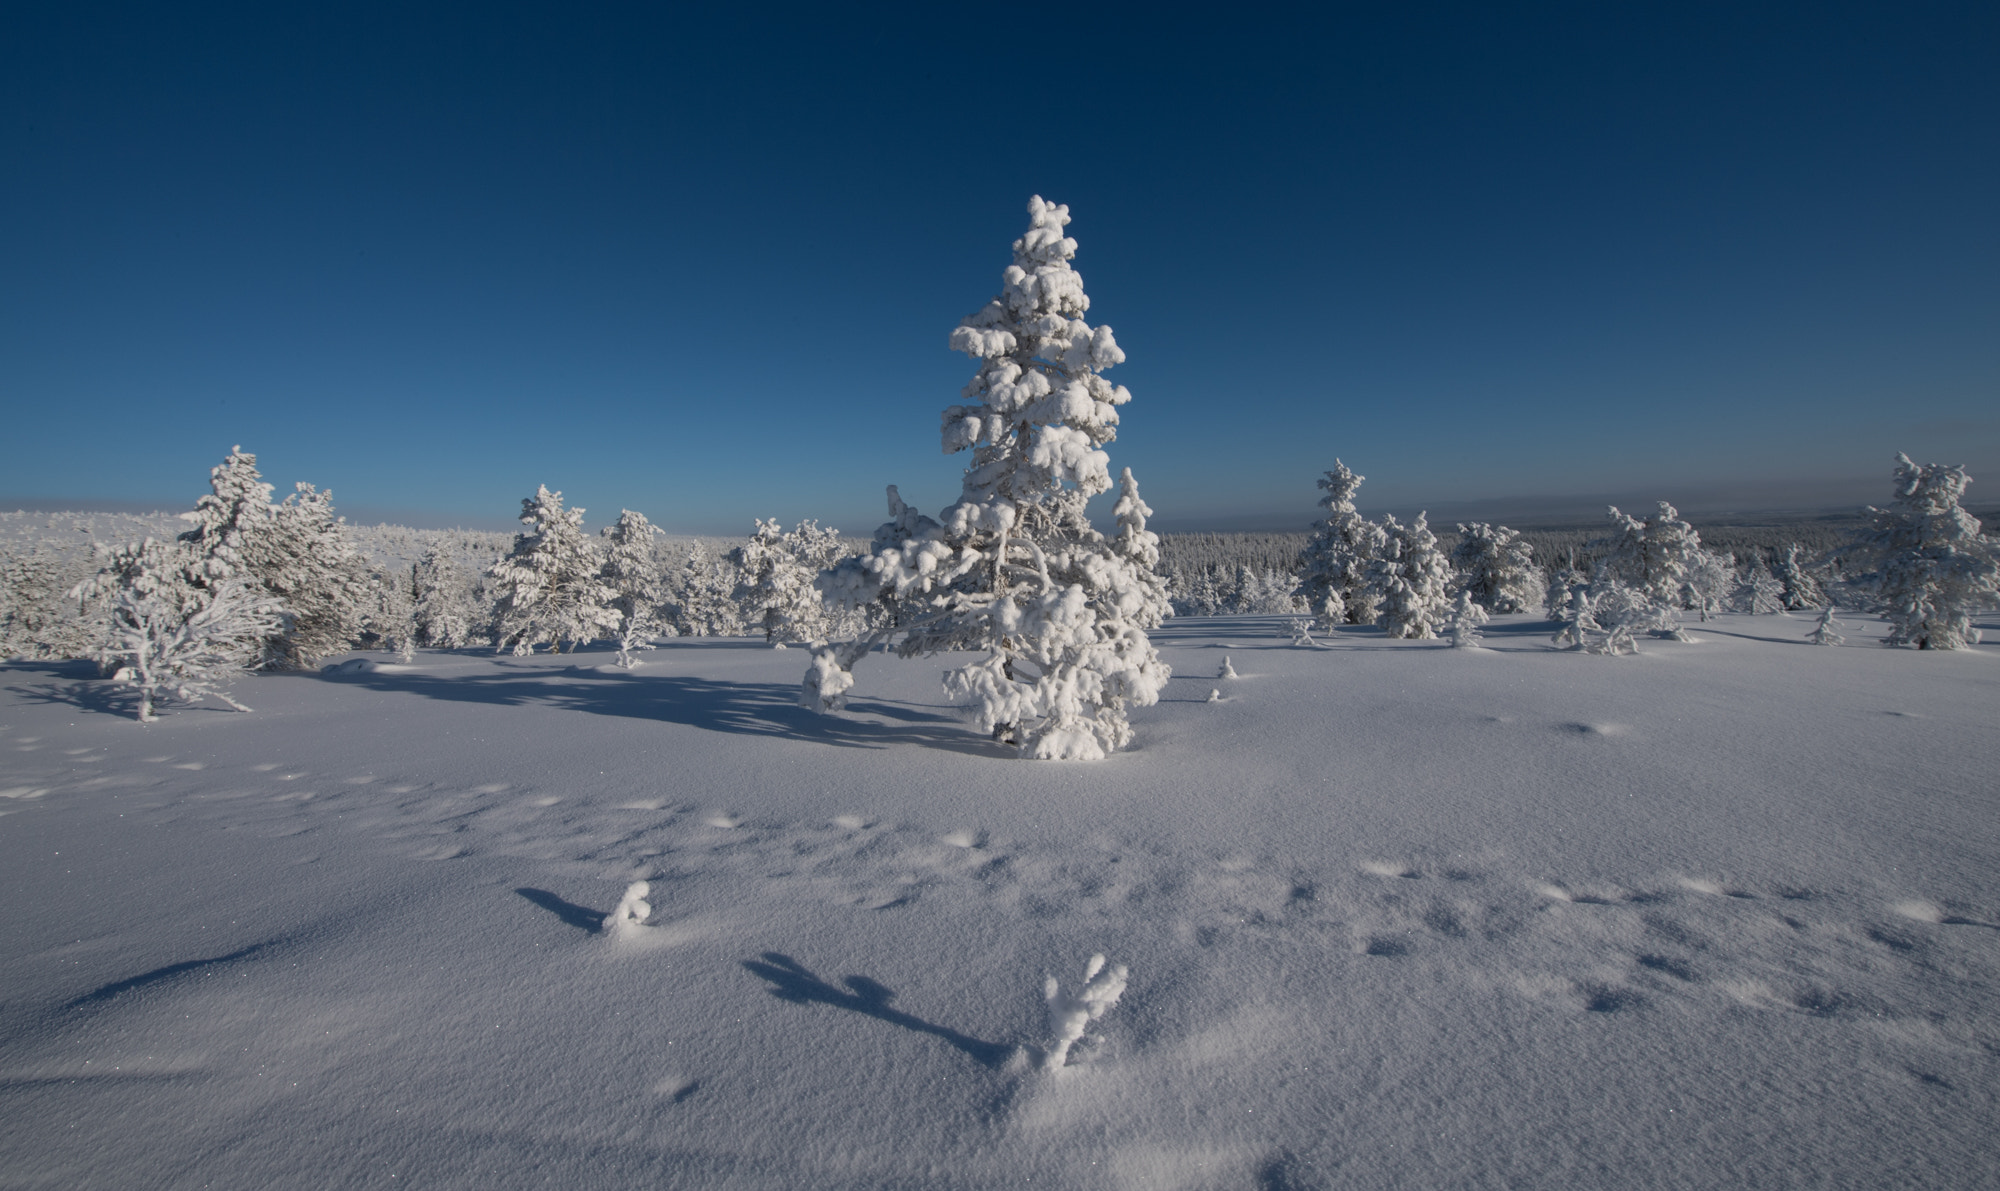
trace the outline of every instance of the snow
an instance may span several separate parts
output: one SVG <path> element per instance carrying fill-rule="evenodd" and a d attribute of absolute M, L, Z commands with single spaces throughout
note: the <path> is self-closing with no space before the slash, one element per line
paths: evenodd
<path fill-rule="evenodd" d="M 1991 1122 L 2000 1118 L 1999 646 L 1931 653 L 1881 648 L 1884 624 L 1855 614 L 1842 647 L 1811 646 L 1806 618 L 1719 615 L 1690 644 L 1644 641 L 1633 658 L 1557 651 L 1545 620 L 1497 616 L 1477 651 L 1346 627 L 1297 648 L 1287 617 L 1171 619 L 1151 636 L 1174 673 L 1158 705 L 1133 710 L 1134 744 L 1099 763 L 1029 763 L 974 731 L 939 692 L 950 659 L 879 659 L 838 716 L 797 707 L 798 658 L 747 639 L 670 638 L 641 672 L 618 670 L 609 647 L 530 657 L 418 651 L 415 663 L 257 676 L 238 684 L 254 714 L 179 705 L 144 726 L 87 664 L 15 662 L 0 669 L 0 1144 L 0 1183 L 19 1186 L 300 1185 L 796 1187 L 1975 1186 L 2000 1180 Z M 1130 970 L 1122 995 L 1053 1073 L 1033 1061 L 1051 1037 L 1046 980 L 1068 985 L 1100 953 Z M 1209 703 L 1224 657 L 1239 676 Z"/>

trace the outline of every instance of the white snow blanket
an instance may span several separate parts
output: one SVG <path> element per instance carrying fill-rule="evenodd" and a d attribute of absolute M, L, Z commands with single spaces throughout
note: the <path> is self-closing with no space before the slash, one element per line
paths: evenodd
<path fill-rule="evenodd" d="M 966 659 L 871 660 L 867 689 L 832 717 L 797 707 L 798 657 L 746 639 L 674 639 L 624 673 L 603 646 L 565 657 L 419 652 L 415 664 L 248 678 L 237 689 L 255 713 L 170 705 L 148 726 L 86 665 L 15 662 L 0 673 L 0 1187 L 547 1186 L 752 1187 L 1968 1187 L 2000 1182 L 2000 647 L 1928 654 L 1880 647 L 1881 622 L 1845 615 L 1846 647 L 1810 646 L 1811 616 L 1725 617 L 1621 659 L 1554 651 L 1543 621 L 1500 616 L 1478 650 L 1343 629 L 1296 648 L 1284 618 L 1174 619 L 1153 637 L 1176 675 L 1158 706 L 1134 711 L 1134 746 L 1099 763 L 1026 762 L 972 730 L 942 696 L 939 672 Z M 1130 970 L 1122 995 L 1048 1071 L 1050 975 L 1069 988 L 1098 952 Z M 1238 676 L 1211 702 L 1225 654 Z"/>

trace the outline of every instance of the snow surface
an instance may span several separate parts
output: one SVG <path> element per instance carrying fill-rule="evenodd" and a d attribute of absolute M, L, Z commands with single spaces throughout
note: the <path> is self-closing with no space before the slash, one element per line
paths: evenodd
<path fill-rule="evenodd" d="M 1096 764 L 1024 762 L 972 731 L 939 693 L 944 659 L 874 657 L 847 714 L 823 717 L 796 706 L 803 655 L 740 639 L 672 639 L 630 673 L 604 647 L 565 657 L 447 653 L 239 683 L 255 713 L 179 707 L 143 727 L 86 664 L 15 662 L 0 673 L 0 1186 L 1323 1187 L 1966 1187 L 2000 1182 L 2000 746 L 2000 647 L 1930 654 L 1880 648 L 1881 622 L 1853 617 L 1847 647 L 1810 646 L 1811 617 L 1723 617 L 1627 659 L 1554 652 L 1545 621 L 1498 617 L 1478 651 L 1349 628 L 1296 648 L 1285 617 L 1172 620 L 1153 636 L 1176 674 L 1159 706 L 1134 711 L 1134 747 Z M 1129 967 L 1129 987 L 1054 1073 L 1033 1062 L 1050 1040 L 1044 979 L 1070 983 L 1097 952 Z M 632 883 L 644 880 L 649 918 L 601 929 Z M 1209 702 L 1225 654 L 1239 676 Z"/>

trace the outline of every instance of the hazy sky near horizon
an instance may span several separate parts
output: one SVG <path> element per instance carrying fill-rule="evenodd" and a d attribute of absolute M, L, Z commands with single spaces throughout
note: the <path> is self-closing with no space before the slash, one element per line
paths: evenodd
<path fill-rule="evenodd" d="M 955 498 L 965 458 L 939 452 L 937 419 L 975 369 L 945 347 L 950 328 L 994 294 L 1032 193 L 1070 205 L 1094 322 L 1113 326 L 1130 359 L 1108 375 L 1133 391 L 1112 463 L 1133 468 L 1162 528 L 1303 528 L 1336 455 L 1367 476 L 1363 508 L 1516 511 L 1602 500 L 1807 507 L 1886 497 L 1894 452 L 1973 467 L 1976 497 L 2000 496 L 2000 13 L 1994 4 L 1336 5 L 1172 11 L 1143 7 L 594 6 L 99 6 L 11 6 L 0 20 L 0 398 L 5 428 L 0 499 L 188 505 L 232 443 L 258 453 L 267 480 L 316 482 L 357 518 L 499 525 L 543 482 L 605 521 L 628 506 L 679 532 L 743 533 L 758 515 L 872 528 L 888 482 L 928 513 Z"/>

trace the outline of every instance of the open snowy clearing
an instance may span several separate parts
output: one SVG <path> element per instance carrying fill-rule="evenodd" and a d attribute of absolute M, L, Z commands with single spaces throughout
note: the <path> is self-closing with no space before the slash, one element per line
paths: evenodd
<path fill-rule="evenodd" d="M 848 714 L 820 717 L 795 702 L 808 654 L 735 639 L 672 640 L 628 674 L 604 651 L 523 659 L 474 654 L 363 655 L 331 674 L 249 678 L 234 688 L 254 714 L 178 706 L 144 727 L 85 663 L 12 663 L 0 669 L 0 956 L 0 1187 L 322 1186 L 1321 1187 L 1974 1186 L 2000 1181 L 2000 647 L 1930 654 L 1879 648 L 1879 622 L 1847 620 L 1848 647 L 1808 646 L 1811 617 L 1727 616 L 1627 659 L 1554 652 L 1543 621 L 1501 617 L 1482 651 L 1342 631 L 1323 650 L 1292 647 L 1282 618 L 1175 619 L 1152 636 L 1176 674 L 1161 705 L 1134 712 L 1135 747 L 1097 764 L 1022 762 L 970 731 L 940 694 L 939 662 L 864 661 Z M 1043 977 L 1076 987 L 1097 952 L 1130 969 L 1130 987 L 1054 1074 L 1032 1069 L 1047 1033 Z M 597 927 L 635 878 L 650 881 L 650 923 L 608 934 Z"/>

